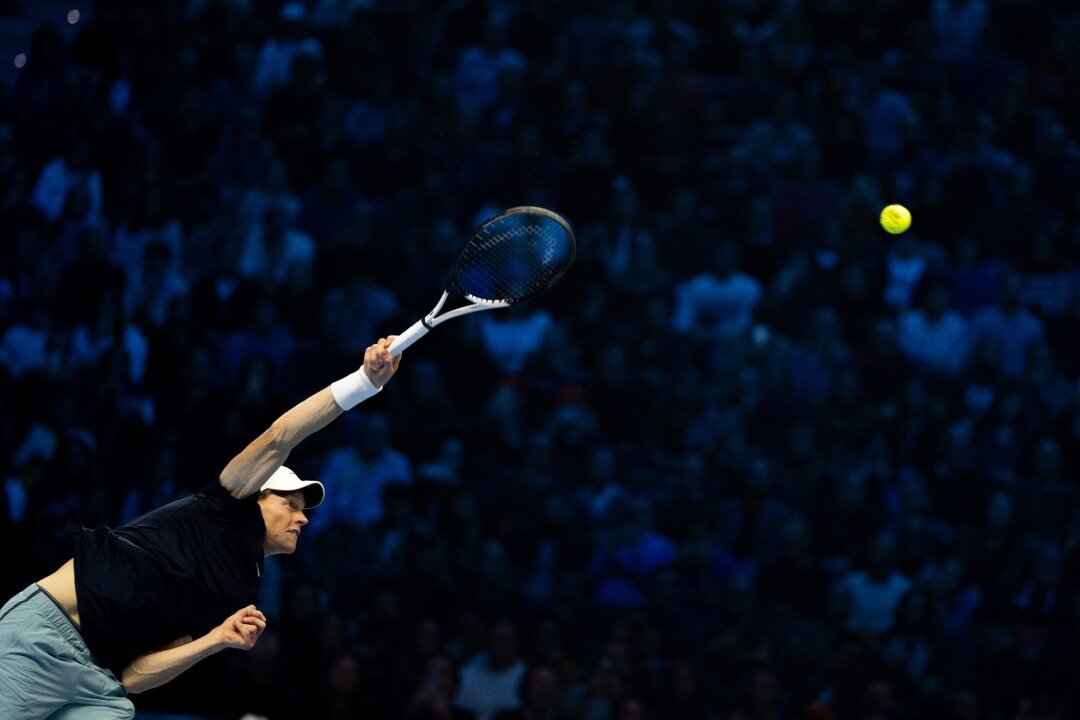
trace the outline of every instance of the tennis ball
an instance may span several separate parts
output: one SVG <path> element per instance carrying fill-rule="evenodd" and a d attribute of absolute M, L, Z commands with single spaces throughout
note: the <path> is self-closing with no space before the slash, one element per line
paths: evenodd
<path fill-rule="evenodd" d="M 903 206 L 898 204 L 893 204 L 884 208 L 880 215 L 880 222 L 883 228 L 888 232 L 892 234 L 899 234 L 904 232 L 910 227 L 912 219 L 909 210 Z"/>

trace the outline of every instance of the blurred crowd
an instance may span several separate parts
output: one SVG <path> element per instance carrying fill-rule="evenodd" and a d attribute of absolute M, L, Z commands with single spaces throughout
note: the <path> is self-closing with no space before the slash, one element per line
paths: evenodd
<path fill-rule="evenodd" d="M 611 720 L 1048 720 L 1080 715 L 1080 51 L 1080 11 L 1068 0 L 521 0 L 154 0 L 99 0 L 71 35 L 43 25 L 0 103 L 0 540 L 5 549 L 4 598 L 57 566 L 67 518 L 113 526 L 213 481 L 226 462 L 290 405 L 358 367 L 365 345 L 409 326 L 433 304 L 469 228 L 507 206 L 541 204 L 567 215 L 579 235 L 578 263 L 552 292 L 524 306 L 452 322 L 414 347 L 388 389 L 297 448 L 289 465 L 329 488 L 294 556 L 268 563 L 260 604 L 271 624 L 254 650 L 211 658 L 169 686 L 136 698 L 138 708 L 206 717 Z M 912 209 L 913 230 L 892 238 L 877 225 L 878 211 L 892 201 Z"/>

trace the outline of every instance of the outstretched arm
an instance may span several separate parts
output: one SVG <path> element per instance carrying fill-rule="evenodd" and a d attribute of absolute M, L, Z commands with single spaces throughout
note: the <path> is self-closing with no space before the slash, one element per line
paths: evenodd
<path fill-rule="evenodd" d="M 252 649 L 266 627 L 266 618 L 253 604 L 234 613 L 219 626 L 200 638 L 194 640 L 189 636 L 180 639 L 166 648 L 137 658 L 122 671 L 121 682 L 130 693 L 137 693 L 160 686 L 170 681 L 201 660 L 227 648 Z"/>
<path fill-rule="evenodd" d="M 302 401 L 277 419 L 272 425 L 229 462 L 220 475 L 220 483 L 233 497 L 242 498 L 256 493 L 265 481 L 284 463 L 292 449 L 308 436 L 323 428 L 348 409 L 379 391 L 396 371 L 401 357 L 391 357 L 387 349 L 394 336 L 380 340 L 365 350 L 364 363 L 361 369 Z"/>

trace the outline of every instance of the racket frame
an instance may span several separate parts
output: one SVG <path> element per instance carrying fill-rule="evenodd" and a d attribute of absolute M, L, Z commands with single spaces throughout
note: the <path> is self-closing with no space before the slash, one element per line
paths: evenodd
<path fill-rule="evenodd" d="M 511 301 L 479 298 L 463 290 L 457 280 L 458 268 L 465 249 L 459 254 L 453 265 L 450 282 L 444 290 L 440 299 L 431 311 L 395 338 L 388 348 L 392 356 L 396 356 L 418 340 L 439 324 L 451 319 L 475 312 L 504 308 L 544 292 L 559 280 L 572 264 L 576 254 L 576 244 L 573 231 L 565 219 L 552 211 L 536 206 L 517 206 L 509 209 L 489 219 L 476 228 L 470 235 L 465 247 L 472 243 L 489 225 L 503 220 L 509 216 L 525 213 L 533 215 L 542 215 L 556 222 L 564 228 L 570 239 L 571 247 L 570 257 L 565 263 L 563 269 L 545 285 L 536 291 Z M 442 315 L 438 315 L 450 295 L 451 290 L 455 290 L 470 303 L 448 311 Z"/>
<path fill-rule="evenodd" d="M 443 291 L 441 298 L 433 309 L 425 316 L 395 338 L 388 348 L 392 356 L 397 356 L 404 350 L 422 337 L 434 327 L 450 319 L 475 312 L 511 306 L 511 302 L 485 300 L 461 293 L 471 304 L 450 310 L 440 316 L 436 316 L 445 303 L 449 296 L 449 289 Z"/>

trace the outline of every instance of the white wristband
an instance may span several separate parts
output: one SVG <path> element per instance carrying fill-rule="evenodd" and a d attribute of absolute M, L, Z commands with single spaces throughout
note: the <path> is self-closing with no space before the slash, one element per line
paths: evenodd
<path fill-rule="evenodd" d="M 338 406 L 347 411 L 381 391 L 381 388 L 375 386 L 368 377 L 362 366 L 359 370 L 337 381 L 331 383 L 330 388 L 333 397 Z"/>

